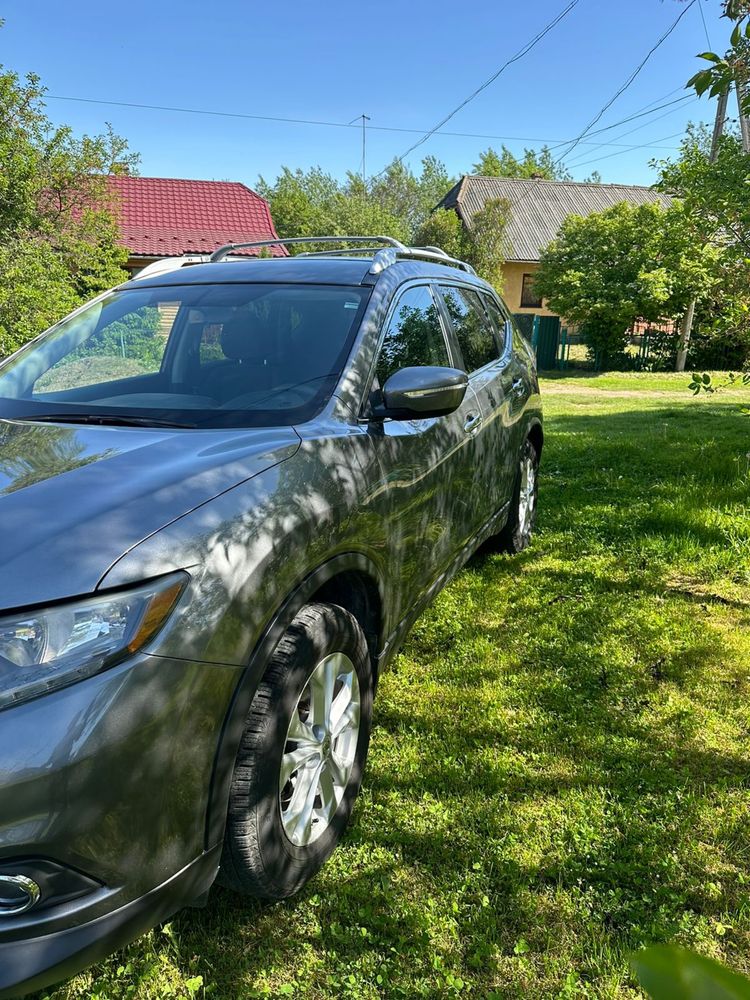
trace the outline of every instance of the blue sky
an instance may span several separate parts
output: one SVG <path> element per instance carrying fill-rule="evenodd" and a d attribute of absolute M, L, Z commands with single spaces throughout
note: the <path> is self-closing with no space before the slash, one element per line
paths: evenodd
<path fill-rule="evenodd" d="M 282 2 L 164 0 L 118 4 L 87 0 L 17 0 L 3 5 L 4 28 L 0 32 L 0 59 L 9 69 L 38 72 L 50 95 L 345 123 L 366 112 L 371 126 L 428 131 L 564 7 L 566 0 L 444 2 L 440 0 L 380 0 L 371 4 Z M 628 76 L 682 9 L 677 0 L 579 0 L 578 5 L 539 45 L 454 117 L 447 130 L 504 137 L 512 151 L 575 137 Z M 99 132 L 107 121 L 141 154 L 143 175 L 239 180 L 254 186 L 259 173 L 272 179 L 282 166 L 320 166 L 338 176 L 361 167 L 361 132 L 355 128 L 296 124 L 138 109 L 49 99 L 48 112 L 53 121 L 71 124 L 76 131 Z M 713 108 L 706 99 L 675 105 L 598 135 L 572 152 L 568 165 L 578 179 L 597 168 L 606 182 L 651 183 L 650 158 L 671 155 L 687 122 L 712 119 Z M 685 81 L 699 67 L 694 55 L 708 48 L 701 10 L 714 48 L 725 45 L 729 23 L 719 18 L 719 0 L 698 0 L 628 90 L 596 127 L 608 126 L 646 107 L 681 98 Z M 441 157 L 454 174 L 470 171 L 481 150 L 503 139 L 435 135 L 407 159 L 413 167 L 428 153 Z M 418 139 L 419 134 L 368 129 L 367 171 L 374 174 Z M 595 146 L 603 142 L 649 146 L 629 151 L 621 145 Z"/>

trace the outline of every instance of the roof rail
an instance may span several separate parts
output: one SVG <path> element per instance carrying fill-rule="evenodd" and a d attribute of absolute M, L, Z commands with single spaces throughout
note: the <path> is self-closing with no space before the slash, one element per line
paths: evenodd
<path fill-rule="evenodd" d="M 459 268 L 472 275 L 476 275 L 474 268 L 466 262 L 450 256 L 440 248 L 434 247 L 406 247 L 402 249 L 392 250 L 388 248 L 378 251 L 374 256 L 370 272 L 374 274 L 380 272 L 394 263 L 396 259 L 414 259 L 434 262 Z"/>
<path fill-rule="evenodd" d="M 411 259 L 431 261 L 457 267 L 471 274 L 476 274 L 475 270 L 467 263 L 449 255 L 442 249 L 434 246 L 416 247 L 408 247 L 395 238 L 384 236 L 337 236 L 327 235 L 282 239 L 278 239 L 228 244 L 219 248 L 211 254 L 209 261 L 214 262 L 221 261 L 229 254 L 237 250 L 300 244 L 352 243 L 357 246 L 328 250 L 316 250 L 303 252 L 297 256 L 313 257 L 373 254 L 373 259 L 369 274 L 378 274 L 395 263 L 399 259 Z M 372 246 L 373 242 L 383 244 L 385 246 Z"/>
<path fill-rule="evenodd" d="M 448 255 L 445 251 L 438 247 L 408 247 L 401 244 L 399 247 L 389 246 L 383 248 L 371 247 L 313 251 L 305 252 L 297 256 L 312 257 L 329 257 L 355 254 L 359 255 L 373 254 L 373 261 L 369 270 L 369 274 L 378 274 L 395 263 L 399 259 L 413 259 L 437 262 L 459 268 L 471 274 L 476 275 L 474 268 L 466 262 Z"/>
<path fill-rule="evenodd" d="M 362 244 L 376 241 L 397 249 L 403 250 L 407 249 L 401 242 L 391 237 L 383 236 L 345 236 L 320 236 L 265 240 L 227 244 L 214 251 L 209 258 L 210 262 L 220 261 L 226 256 L 236 250 L 268 247 L 275 246 L 284 246 L 292 244 L 344 243 L 345 242 Z M 351 252 L 343 249 L 342 253 Z"/>

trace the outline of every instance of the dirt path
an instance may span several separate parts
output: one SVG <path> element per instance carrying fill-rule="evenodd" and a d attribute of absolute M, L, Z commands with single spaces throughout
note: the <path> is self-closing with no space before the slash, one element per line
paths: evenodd
<path fill-rule="evenodd" d="M 667 390 L 637 390 L 615 389 L 593 386 L 584 386 L 565 384 L 564 385 L 542 381 L 541 390 L 542 395 L 570 395 L 605 396 L 615 398 L 647 398 L 660 397 L 685 399 L 688 395 L 684 389 L 671 391 Z"/>

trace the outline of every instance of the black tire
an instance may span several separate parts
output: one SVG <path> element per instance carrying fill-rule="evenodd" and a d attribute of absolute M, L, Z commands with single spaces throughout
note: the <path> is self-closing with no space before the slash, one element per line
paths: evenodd
<path fill-rule="evenodd" d="M 536 518 L 538 491 L 538 478 L 539 454 L 530 439 L 526 439 L 521 450 L 508 519 L 502 531 L 490 539 L 487 545 L 488 550 L 516 555 L 528 547 L 531 541 Z M 523 525 L 520 514 L 522 474 L 524 465 L 527 460 L 531 462 L 534 474 L 533 491 L 533 503 L 530 516 Z"/>
<path fill-rule="evenodd" d="M 281 640 L 270 661 L 250 709 L 234 769 L 220 872 L 220 883 L 243 894 L 274 900 L 286 898 L 301 889 L 319 870 L 336 847 L 348 823 L 360 785 L 369 743 L 372 711 L 372 670 L 367 644 L 361 627 L 351 613 L 336 605 L 317 603 L 302 608 Z M 360 717 L 354 760 L 343 797 L 324 831 L 311 843 L 297 847 L 287 835 L 282 818 L 279 784 L 289 725 L 316 666 L 332 653 L 343 653 L 352 662 L 359 685 Z"/>

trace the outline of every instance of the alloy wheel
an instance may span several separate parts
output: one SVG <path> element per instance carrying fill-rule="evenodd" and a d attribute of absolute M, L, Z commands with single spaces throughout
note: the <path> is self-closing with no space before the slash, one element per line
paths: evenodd
<path fill-rule="evenodd" d="M 521 474 L 518 515 L 518 522 L 521 535 L 525 535 L 531 530 L 536 502 L 536 468 L 532 457 L 526 454 L 521 461 Z"/>
<path fill-rule="evenodd" d="M 336 812 L 347 788 L 355 761 L 360 721 L 360 689 L 357 674 L 352 661 L 344 653 L 334 653 L 327 656 L 316 665 L 295 707 L 287 732 L 279 779 L 279 803 L 283 829 L 290 842 L 298 847 L 308 846 L 324 833 Z"/>

